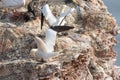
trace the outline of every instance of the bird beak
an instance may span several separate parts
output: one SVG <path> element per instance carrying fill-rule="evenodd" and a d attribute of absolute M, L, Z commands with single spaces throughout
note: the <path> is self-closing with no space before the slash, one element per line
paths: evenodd
<path fill-rule="evenodd" d="M 44 22 L 44 18 L 45 18 L 42 12 L 41 13 L 41 29 L 42 31 L 42 27 Z"/>

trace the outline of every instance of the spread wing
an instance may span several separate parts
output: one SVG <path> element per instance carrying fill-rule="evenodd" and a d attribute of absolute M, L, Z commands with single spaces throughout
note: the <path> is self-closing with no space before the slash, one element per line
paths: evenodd
<path fill-rule="evenodd" d="M 50 26 L 53 26 L 57 21 L 56 17 L 53 15 L 48 5 L 49 4 L 47 4 L 43 6 L 41 10 L 46 19 L 49 23 Z"/>
<path fill-rule="evenodd" d="M 76 9 L 72 8 L 69 8 L 68 10 L 67 8 L 67 11 L 63 13 L 61 13 L 57 23 L 57 25 L 61 25 L 65 17 Z"/>
<path fill-rule="evenodd" d="M 40 52 L 45 52 L 46 53 L 47 52 L 47 48 L 45 43 L 42 39 L 37 36 L 35 36 L 34 39 L 37 44 L 38 50 L 42 51 Z"/>

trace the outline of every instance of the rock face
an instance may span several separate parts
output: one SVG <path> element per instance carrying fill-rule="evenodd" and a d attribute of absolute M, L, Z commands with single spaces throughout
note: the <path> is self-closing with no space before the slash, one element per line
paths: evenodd
<path fill-rule="evenodd" d="M 103 0 L 84 0 L 80 3 L 64 0 L 61 1 L 53 1 L 49 2 L 50 8 L 56 17 L 58 17 L 62 9 L 64 9 L 64 5 L 71 7 L 73 7 L 76 9 L 74 13 L 69 14 L 65 19 L 67 23 L 66 24 L 66 25 L 70 25 L 75 27 L 74 29 L 66 32 L 58 33 L 58 35 L 55 48 L 55 52 L 59 52 L 57 53 L 61 54 L 49 59 L 45 62 L 41 62 L 36 60 L 35 58 L 31 58 L 29 54 L 32 48 L 36 48 L 36 44 L 32 38 L 28 34 L 28 33 L 32 33 L 41 37 L 44 39 L 44 34 L 47 24 L 44 24 L 44 28 L 41 32 L 40 25 L 40 21 L 36 20 L 27 22 L 15 21 L 17 22 L 8 21 L 7 17 L 8 13 L 3 13 L 2 9 L 0 12 L 0 67 L 0 80 L 120 80 L 120 68 L 114 65 L 116 58 L 116 53 L 114 49 L 114 47 L 117 43 L 116 39 L 115 38 L 115 34 L 116 36 L 119 29 L 115 20 L 112 16 L 107 10 L 107 9 L 102 1 Z"/>

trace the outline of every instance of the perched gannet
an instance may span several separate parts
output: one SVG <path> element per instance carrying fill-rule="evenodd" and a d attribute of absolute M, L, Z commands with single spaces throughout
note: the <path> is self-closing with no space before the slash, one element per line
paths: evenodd
<path fill-rule="evenodd" d="M 37 49 L 32 49 L 30 52 L 31 57 L 36 57 L 34 58 L 39 59 L 43 58 L 44 60 L 54 56 L 57 55 L 53 52 L 54 50 L 54 49 L 56 38 L 57 32 L 49 28 L 49 29 L 46 30 L 46 32 L 45 41 L 44 41 L 40 38 L 37 36 L 35 36 L 31 34 L 29 35 L 33 36 L 34 39 L 37 44 Z"/>
<path fill-rule="evenodd" d="M 7 8 L 16 9 L 21 7 L 25 5 L 25 0 L 1 0 L 2 4 L 0 4 L 0 8 Z"/>
<path fill-rule="evenodd" d="M 17 12 L 16 8 L 17 9 L 19 9 L 19 8 L 27 6 L 30 2 L 32 0 L 0 0 L 1 4 L 0 3 L 0 8 L 5 8 L 12 9 L 13 12 Z M 23 10 L 22 8 L 22 11 L 26 11 L 25 7 Z"/>
<path fill-rule="evenodd" d="M 54 30 L 50 28 L 48 28 L 47 30 L 46 28 L 45 40 L 44 41 L 40 38 L 39 37 L 32 34 L 28 34 L 32 36 L 37 44 L 37 49 L 32 49 L 30 52 L 30 56 L 36 58 L 37 60 L 41 59 L 45 60 L 51 57 L 55 57 L 53 56 L 58 55 L 54 52 L 54 48 L 56 40 L 57 31 Z M 65 29 L 67 30 L 71 29 L 69 28 L 70 29 Z M 58 27 L 57 25 L 56 28 Z"/>
<path fill-rule="evenodd" d="M 65 12 L 63 12 L 61 13 L 59 18 L 57 19 L 52 13 L 50 9 L 48 4 L 47 4 L 43 6 L 41 10 L 41 29 L 42 29 L 44 18 L 45 17 L 49 24 L 49 25 L 53 27 L 57 25 L 58 26 L 59 25 L 64 25 L 64 22 L 63 21 L 64 19 L 67 15 L 75 10 L 74 8 L 70 8 Z M 63 23 L 63 24 L 62 24 L 62 23 Z"/>

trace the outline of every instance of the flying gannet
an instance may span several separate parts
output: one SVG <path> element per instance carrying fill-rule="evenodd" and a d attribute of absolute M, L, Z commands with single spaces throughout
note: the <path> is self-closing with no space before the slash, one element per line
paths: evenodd
<path fill-rule="evenodd" d="M 74 8 L 70 8 L 66 10 L 68 11 L 64 12 L 63 11 L 60 13 L 60 17 L 58 19 L 53 15 L 51 10 L 50 9 L 48 4 L 47 4 L 43 6 L 41 10 L 41 30 L 43 25 L 44 20 L 44 16 L 45 17 L 51 27 L 53 27 L 57 25 L 57 26 L 60 25 L 64 25 L 65 23 L 64 18 L 69 14 L 75 10 Z M 65 4 L 64 7 L 66 7 Z"/>

